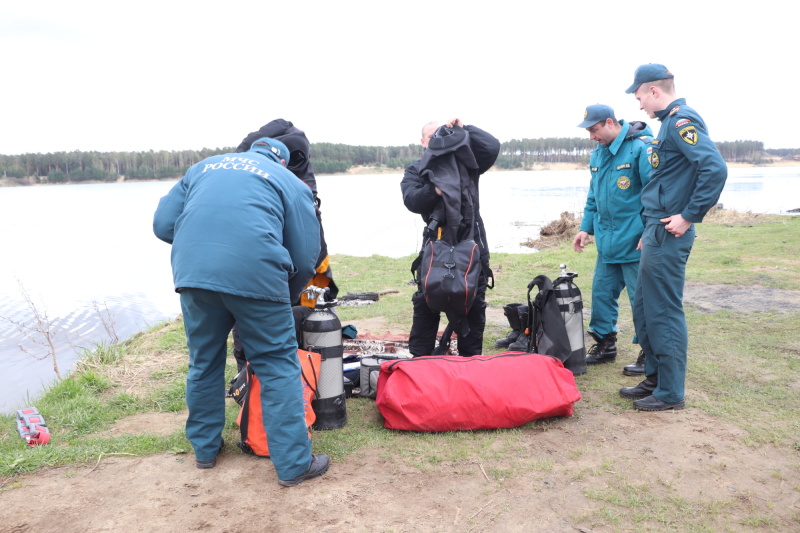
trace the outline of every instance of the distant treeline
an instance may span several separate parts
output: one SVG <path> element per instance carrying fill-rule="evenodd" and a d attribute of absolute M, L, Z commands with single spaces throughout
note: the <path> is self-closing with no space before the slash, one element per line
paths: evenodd
<path fill-rule="evenodd" d="M 190 166 L 210 156 L 234 151 L 233 147 L 193 151 L 101 152 L 61 152 L 41 154 L 0 155 L 0 178 L 7 182 L 22 184 L 98 181 L 173 179 L 181 177 Z M 400 170 L 422 157 L 423 149 L 418 145 L 384 147 L 378 146 L 357 146 L 329 143 L 312 143 L 309 150 L 316 174 L 342 173 L 355 166 L 376 166 Z M 535 163 L 554 163 L 561 162 L 587 164 L 595 143 L 586 138 L 542 138 L 513 140 L 502 143 L 496 166 L 501 169 L 531 169 Z M 758 164 L 777 158 L 800 159 L 800 149 L 764 149 L 762 141 L 735 141 L 715 143 L 726 161 Z"/>

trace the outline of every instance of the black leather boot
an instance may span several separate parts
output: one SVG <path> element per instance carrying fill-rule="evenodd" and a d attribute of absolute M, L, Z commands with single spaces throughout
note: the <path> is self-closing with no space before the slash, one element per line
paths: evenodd
<path fill-rule="evenodd" d="M 645 355 L 643 350 L 641 350 L 635 363 L 630 364 L 623 367 L 623 374 L 630 376 L 645 375 L 645 368 L 644 370 L 645 363 Z"/>
<path fill-rule="evenodd" d="M 506 317 L 512 330 L 508 333 L 506 337 L 495 340 L 495 348 L 506 348 L 516 340 L 522 332 L 522 328 L 518 312 L 518 308 L 523 304 L 513 303 L 508 305 L 504 306 L 503 310 Z"/>
<path fill-rule="evenodd" d="M 662 411 L 671 409 L 676 410 L 685 409 L 685 401 L 683 400 L 672 402 L 664 402 L 651 395 L 645 398 L 634 401 L 633 405 L 636 409 L 644 411 Z"/>
<path fill-rule="evenodd" d="M 591 347 L 587 353 L 586 360 L 587 365 L 601 364 L 615 361 L 617 353 L 616 343 L 617 337 L 617 332 L 612 332 L 601 339 L 593 332 L 589 331 L 590 336 L 597 342 Z"/>
<path fill-rule="evenodd" d="M 637 400 L 638 399 L 642 399 L 651 396 L 657 385 L 657 375 L 649 376 L 637 385 L 633 387 L 624 387 L 619 390 L 620 395 L 625 398 Z"/>
<path fill-rule="evenodd" d="M 525 331 L 528 327 L 529 313 L 527 305 L 521 305 L 517 308 L 518 314 L 518 318 L 520 325 L 520 333 L 516 340 L 508 346 L 509 351 L 513 351 L 528 352 L 529 348 L 529 337 Z"/>

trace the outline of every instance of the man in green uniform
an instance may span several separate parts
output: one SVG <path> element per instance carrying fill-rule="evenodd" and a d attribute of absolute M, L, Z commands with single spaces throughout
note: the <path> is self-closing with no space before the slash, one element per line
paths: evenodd
<path fill-rule="evenodd" d="M 686 265 L 695 237 L 694 224 L 701 222 L 708 211 L 716 205 L 727 178 L 727 166 L 709 136 L 706 124 L 697 112 L 686 104 L 686 99 L 676 97 L 673 74 L 662 64 L 645 64 L 636 69 L 633 83 L 625 92 L 634 94 L 642 109 L 652 118 L 658 118 L 661 124 L 658 136 L 649 150 L 649 158 L 652 169 L 649 183 L 644 188 L 641 196 L 645 228 L 642 238 L 642 251 L 634 307 L 634 321 L 638 339 L 645 353 L 645 380 L 636 386 L 619 389 L 621 396 L 635 400 L 634 407 L 640 410 L 655 411 L 685 408 L 684 396 L 688 343 L 688 332 L 682 304 Z"/>
<path fill-rule="evenodd" d="M 597 104 L 586 107 L 583 121 L 577 126 L 588 130 L 591 139 L 598 142 L 590 157 L 591 182 L 580 228 L 573 241 L 574 250 L 582 253 L 589 235 L 594 235 L 597 247 L 597 258 L 592 286 L 592 301 L 589 334 L 597 342 L 587 353 L 586 364 L 592 365 L 616 361 L 617 322 L 619 311 L 618 301 L 622 290 L 626 286 L 630 303 L 633 308 L 640 256 L 639 244 L 643 229 L 641 195 L 643 187 L 649 180 L 651 166 L 647 157 L 647 150 L 652 140 L 652 131 L 646 123 L 640 121 L 628 122 L 616 119 L 612 107 Z M 625 366 L 623 372 L 628 375 L 644 375 L 644 355 L 635 363 Z"/>

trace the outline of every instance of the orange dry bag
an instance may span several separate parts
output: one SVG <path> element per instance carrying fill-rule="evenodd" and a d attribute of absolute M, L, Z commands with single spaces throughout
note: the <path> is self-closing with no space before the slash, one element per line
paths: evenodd
<path fill-rule="evenodd" d="M 241 441 L 237 444 L 244 452 L 263 457 L 269 457 L 269 452 L 267 436 L 263 423 L 260 390 L 260 382 L 249 363 L 246 366 L 246 375 L 247 385 L 244 398 L 241 402 L 241 407 L 237 422 L 240 427 L 241 435 Z M 315 398 L 316 394 L 321 362 L 321 354 L 298 349 L 297 352 L 301 367 L 301 377 L 303 384 L 303 401 L 307 428 L 312 426 L 316 418 L 310 402 Z"/>

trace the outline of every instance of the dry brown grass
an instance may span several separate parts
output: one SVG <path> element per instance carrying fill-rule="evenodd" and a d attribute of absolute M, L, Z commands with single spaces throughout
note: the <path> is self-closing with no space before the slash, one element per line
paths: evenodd
<path fill-rule="evenodd" d="M 529 238 L 520 245 L 535 248 L 540 250 L 557 246 L 566 241 L 571 241 L 580 229 L 581 217 L 573 213 L 562 212 L 559 219 L 550 222 L 540 229 L 540 238 L 536 239 Z M 710 210 L 703 222 L 708 224 L 731 225 L 749 225 L 767 223 L 775 220 L 778 215 L 769 215 L 749 212 L 742 212 L 721 208 Z M 595 242 L 593 236 L 589 236 L 586 244 Z"/>
<path fill-rule="evenodd" d="M 520 244 L 523 246 L 539 249 L 539 250 L 552 247 L 557 246 L 566 241 L 571 241 L 580 229 L 581 218 L 574 213 L 566 212 L 562 212 L 559 219 L 552 221 L 540 229 L 540 238 L 536 239 L 528 239 Z M 586 243 L 591 243 L 595 241 L 591 235 Z"/>
<path fill-rule="evenodd" d="M 725 225 L 748 225 L 766 223 L 775 220 L 776 215 L 768 215 L 749 212 L 742 212 L 721 208 L 716 208 L 708 212 L 703 221 L 705 223 Z"/>
<path fill-rule="evenodd" d="M 77 365 L 79 370 L 92 368 L 96 369 L 102 366 L 102 371 L 117 387 L 112 394 L 118 394 L 120 389 L 131 395 L 144 397 L 163 386 L 165 381 L 169 381 L 175 372 L 188 358 L 182 346 L 178 349 L 166 349 L 158 347 L 159 338 L 174 327 L 174 322 L 164 324 L 161 328 L 139 334 L 127 343 L 130 348 L 124 357 L 114 364 L 110 365 L 94 361 L 90 358 L 81 359 Z"/>

